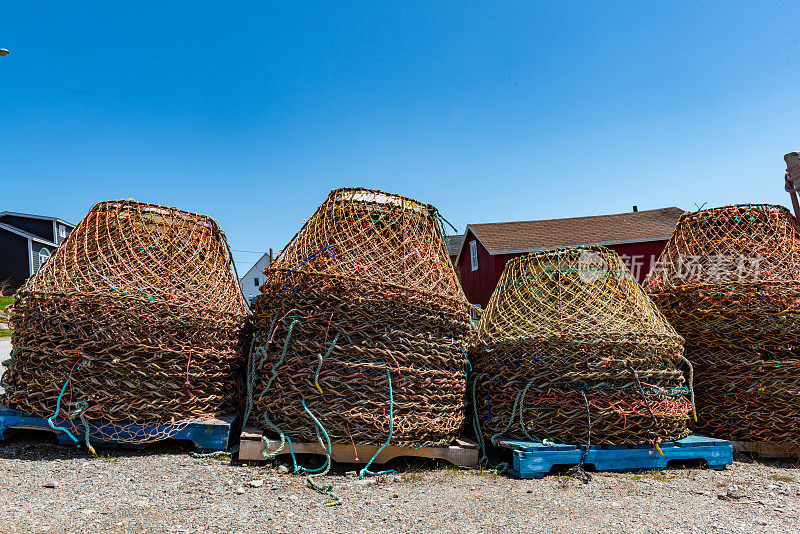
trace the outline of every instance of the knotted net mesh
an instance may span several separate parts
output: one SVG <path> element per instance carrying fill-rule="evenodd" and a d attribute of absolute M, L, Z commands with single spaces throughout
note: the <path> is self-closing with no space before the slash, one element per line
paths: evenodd
<path fill-rule="evenodd" d="M 475 375 L 472 390 L 476 419 L 485 435 L 540 441 L 545 438 L 570 443 L 585 443 L 590 420 L 592 443 L 642 444 L 679 439 L 688 435 L 687 422 L 691 406 L 688 387 L 677 365 L 682 361 L 682 340 L 651 302 L 615 252 L 600 246 L 564 248 L 521 256 L 508 262 L 481 320 L 471 351 Z"/>
<path fill-rule="evenodd" d="M 348 443 L 384 443 L 391 434 L 394 445 L 419 445 L 450 442 L 456 435 L 464 419 L 466 360 L 461 346 L 469 334 L 469 308 L 445 249 L 439 216 L 433 206 L 377 190 L 347 188 L 334 190 L 265 272 L 266 279 L 256 300 L 254 348 L 249 362 L 248 385 L 254 406 L 251 423 L 271 433 L 281 432 L 295 439 L 314 440 L 320 432 L 327 433 L 332 440 Z"/>
<path fill-rule="evenodd" d="M 238 286 L 224 234 L 212 218 L 167 207 L 124 200 L 97 203 L 41 269 L 19 291 L 11 311 L 13 356 L 3 379 L 6 406 L 59 421 L 63 427 L 72 430 L 89 425 L 91 437 L 139 443 L 166 437 L 190 420 L 205 419 L 232 410 L 238 397 L 233 385 L 240 363 L 243 330 L 248 310 Z"/>
<path fill-rule="evenodd" d="M 680 219 L 671 238 L 645 283 L 648 292 L 674 326 L 686 338 L 686 354 L 694 365 L 699 422 L 696 429 L 712 436 L 729 439 L 768 441 L 800 441 L 800 408 L 796 407 L 800 394 L 800 352 L 796 338 L 800 328 L 800 225 L 785 207 L 771 205 L 734 205 L 688 213 Z"/>

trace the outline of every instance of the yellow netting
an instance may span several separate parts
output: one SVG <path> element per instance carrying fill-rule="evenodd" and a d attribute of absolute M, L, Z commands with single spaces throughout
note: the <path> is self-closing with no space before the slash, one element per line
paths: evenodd
<path fill-rule="evenodd" d="M 476 415 L 486 435 L 500 434 L 523 439 L 555 439 L 573 443 L 585 441 L 590 415 L 593 443 L 643 443 L 679 439 L 687 434 L 686 424 L 691 405 L 685 396 L 689 391 L 677 366 L 682 357 L 682 340 L 647 297 L 616 253 L 601 246 L 566 248 L 521 256 L 508 263 L 481 319 L 471 352 L 476 373 L 474 385 Z"/>

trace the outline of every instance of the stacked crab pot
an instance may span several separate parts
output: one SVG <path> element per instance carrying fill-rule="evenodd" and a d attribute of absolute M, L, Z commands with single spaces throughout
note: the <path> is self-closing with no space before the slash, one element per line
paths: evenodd
<path fill-rule="evenodd" d="M 699 421 L 697 428 L 705 434 L 726 439 L 784 442 L 800 442 L 800 349 L 797 338 L 800 326 L 800 224 L 784 207 L 770 205 L 734 205 L 685 214 L 679 221 L 671 238 L 645 284 L 650 295 L 686 340 L 686 352 L 694 367 Z"/>
<path fill-rule="evenodd" d="M 652 303 L 615 252 L 599 246 L 557 249 L 518 257 L 508 262 L 479 324 L 471 358 L 476 373 L 471 388 L 476 430 L 480 435 L 538 441 L 545 439 L 570 443 L 625 444 L 655 444 L 685 437 L 691 405 L 688 387 L 677 365 L 682 361 L 682 340 Z"/>
<path fill-rule="evenodd" d="M 44 266 L 19 291 L 12 309 L 12 358 L 4 380 L 4 403 L 9 407 L 45 417 L 56 416 L 71 423 L 92 422 L 147 422 L 155 425 L 139 427 L 143 433 L 130 439 L 145 441 L 159 437 L 153 429 L 179 421 L 204 419 L 233 409 L 238 396 L 232 391 L 241 356 L 242 335 L 248 309 L 239 289 L 224 235 L 212 218 L 171 208 L 124 200 L 97 203 Z"/>
<path fill-rule="evenodd" d="M 348 188 L 334 190 L 281 253 L 275 262 L 265 270 L 266 280 L 256 301 L 254 319 L 256 329 L 248 374 L 249 391 L 254 405 L 250 423 L 271 433 L 282 433 L 296 440 L 314 440 L 325 432 L 332 440 L 347 443 L 383 443 L 391 436 L 392 445 L 446 444 L 454 439 L 463 423 L 466 373 L 465 342 L 469 332 L 469 308 L 445 248 L 436 208 L 411 199 L 374 190 Z"/>

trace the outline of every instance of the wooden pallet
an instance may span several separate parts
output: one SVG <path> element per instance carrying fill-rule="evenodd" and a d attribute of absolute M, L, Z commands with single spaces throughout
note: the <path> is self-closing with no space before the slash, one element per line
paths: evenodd
<path fill-rule="evenodd" d="M 678 441 L 659 444 L 663 454 L 662 456 L 649 445 L 610 445 L 590 446 L 585 463 L 597 471 L 631 471 L 666 468 L 670 461 L 691 460 L 704 460 L 710 469 L 723 469 L 732 462 L 732 447 L 729 441 L 692 435 Z M 511 452 L 512 458 L 509 473 L 519 478 L 542 478 L 556 466 L 573 466 L 579 463 L 585 447 L 580 445 L 560 445 L 548 446 L 541 443 L 509 440 L 502 440 L 497 443 Z"/>
<path fill-rule="evenodd" d="M 129 424 L 121 423 L 90 421 L 90 428 L 102 430 L 103 434 L 117 436 L 114 438 L 92 437 L 91 442 L 92 446 L 107 446 L 129 448 L 143 448 L 147 443 L 132 443 L 136 436 L 160 434 L 168 436 L 166 439 L 191 441 L 201 453 L 214 452 L 227 450 L 232 429 L 237 418 L 234 414 L 213 419 L 193 422 L 173 431 L 169 425 L 142 424 L 134 423 Z M 10 431 L 30 430 L 47 431 L 55 434 L 60 444 L 76 444 L 65 432 L 52 429 L 45 418 L 10 409 L 0 405 L 0 441 L 7 439 Z M 68 428 L 82 443 L 83 435 L 82 425 L 78 422 L 78 428 L 75 428 L 75 421 L 56 419 L 54 425 Z"/>
<path fill-rule="evenodd" d="M 782 442 L 760 442 L 738 441 L 732 441 L 733 450 L 742 453 L 751 453 L 765 459 L 778 458 L 785 458 L 800 459 L 800 444 L 796 443 Z"/>
<path fill-rule="evenodd" d="M 477 466 L 479 457 L 479 448 L 477 444 L 465 439 L 458 439 L 454 445 L 447 446 L 414 448 L 389 445 L 384 448 L 375 460 L 374 464 L 383 464 L 395 458 L 402 457 L 417 457 L 444 460 L 456 466 L 472 467 Z M 331 445 L 331 457 L 334 462 L 347 463 L 366 464 L 379 449 L 380 445 L 358 445 L 337 443 Z M 265 443 L 262 439 L 262 432 L 252 427 L 246 427 L 241 435 L 239 454 L 239 460 L 255 461 L 264 460 Z M 309 442 L 293 442 L 292 447 L 295 454 L 312 454 L 325 455 L 325 449 L 319 443 Z M 268 453 L 274 452 L 281 442 L 270 438 Z M 290 454 L 288 443 L 280 454 Z"/>

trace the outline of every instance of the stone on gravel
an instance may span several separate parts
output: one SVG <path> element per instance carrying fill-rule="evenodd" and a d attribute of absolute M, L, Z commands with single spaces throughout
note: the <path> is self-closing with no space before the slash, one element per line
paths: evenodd
<path fill-rule="evenodd" d="M 254 479 L 256 480 L 252 480 L 247 483 L 250 487 L 257 488 L 263 486 L 264 482 L 264 480 L 260 479 Z"/>
<path fill-rule="evenodd" d="M 277 472 L 279 474 L 287 474 L 289 471 L 288 465 L 282 464 L 279 466 L 278 465 Z"/>
<path fill-rule="evenodd" d="M 238 486 L 235 491 L 236 491 L 237 494 L 241 495 L 245 493 L 245 490 L 243 486 Z"/>
<path fill-rule="evenodd" d="M 58 481 L 48 481 L 43 484 L 44 489 L 45 488 L 58 488 L 60 484 L 59 483 Z"/>

